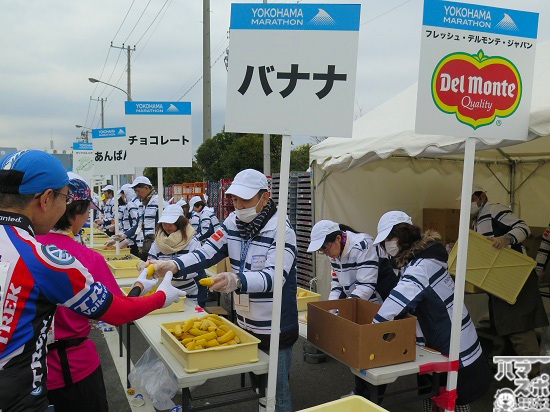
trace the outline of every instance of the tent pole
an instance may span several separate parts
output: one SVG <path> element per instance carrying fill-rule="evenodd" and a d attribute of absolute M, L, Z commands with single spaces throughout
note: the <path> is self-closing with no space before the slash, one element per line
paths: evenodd
<path fill-rule="evenodd" d="M 290 151 L 291 139 L 289 135 L 282 135 L 282 145 L 280 175 L 279 197 L 277 216 L 276 248 L 274 282 L 273 280 L 273 299 L 271 329 L 269 360 L 267 401 L 266 410 L 269 412 L 275 411 L 275 402 L 278 362 L 280 325 L 282 297 L 283 277 L 285 246 L 286 225 L 290 167 Z"/>
<path fill-rule="evenodd" d="M 471 201 L 473 182 L 476 138 L 468 138 L 465 143 L 465 150 L 461 199 L 457 261 L 455 283 L 451 330 L 451 337 L 449 357 L 450 362 L 458 360 L 460 353 L 460 340 L 462 320 L 462 314 L 464 302 L 464 293 L 466 270 L 468 248 Z M 452 371 L 448 373 L 447 386 L 447 392 L 456 393 L 458 371 Z M 444 409 L 447 411 L 454 411 L 454 399 L 452 402 L 452 409 Z"/>
<path fill-rule="evenodd" d="M 515 212 L 515 186 L 516 170 L 516 166 L 515 162 L 511 161 L 510 162 L 510 192 L 509 190 L 510 206 L 512 212 Z"/>

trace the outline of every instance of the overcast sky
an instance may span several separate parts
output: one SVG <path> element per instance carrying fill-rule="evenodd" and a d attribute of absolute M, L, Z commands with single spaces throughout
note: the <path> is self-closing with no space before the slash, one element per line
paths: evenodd
<path fill-rule="evenodd" d="M 193 102 L 194 149 L 202 142 L 202 85 L 200 81 L 189 91 L 202 75 L 202 0 L 3 0 L 0 29 L 2 44 L 0 95 L 0 146 L 43 149 L 49 146 L 50 135 L 57 149 L 68 149 L 79 134 L 76 123 L 92 128 L 100 127 L 99 105 L 92 98 L 108 97 L 105 109 L 105 127 L 124 126 L 124 93 L 102 85 L 96 86 L 88 82 L 88 77 L 95 77 L 126 89 L 126 53 L 108 46 L 111 42 L 118 47 L 124 43 L 136 46 L 136 52 L 132 54 L 132 96 L 134 100 L 152 100 L 161 101 L 180 100 Z M 356 116 L 360 116 L 415 82 L 417 78 L 423 0 L 372 0 L 362 2 L 356 94 Z M 224 122 L 225 91 L 227 74 L 223 54 L 228 44 L 227 34 L 230 14 L 230 0 L 211 0 L 211 39 L 212 63 L 221 56 L 212 70 L 212 129 L 214 134 L 222 129 Z M 471 0 L 466 2 L 539 12 L 539 42 L 550 40 L 550 0 Z M 294 144 L 308 143 L 309 137 L 294 138 Z M 331 0 L 324 3 L 350 3 L 354 1 Z"/>

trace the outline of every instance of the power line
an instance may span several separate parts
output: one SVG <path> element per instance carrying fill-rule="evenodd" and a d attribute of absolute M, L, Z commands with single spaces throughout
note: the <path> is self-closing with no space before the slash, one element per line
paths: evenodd
<path fill-rule="evenodd" d="M 169 0 L 169 3 L 165 9 L 161 17 L 157 22 L 156 26 L 154 28 L 151 32 L 145 44 L 140 50 L 140 51 L 136 57 L 134 58 L 133 63 L 138 59 L 143 52 L 146 47 L 156 31 L 164 17 L 165 16 L 168 9 L 172 3 L 172 0 Z"/>
<path fill-rule="evenodd" d="M 385 12 L 373 18 L 366 21 L 359 26 L 362 26 L 375 20 L 391 12 L 412 1 L 414 0 L 406 0 L 406 1 Z"/>
<path fill-rule="evenodd" d="M 135 1 L 136 0 L 133 0 L 123 20 L 114 36 L 112 40 L 113 43 L 115 39 L 127 18 L 129 13 L 132 8 Z M 110 48 L 109 49 L 110 51 Z"/>
<path fill-rule="evenodd" d="M 87 112 L 86 119 L 84 123 L 84 126 L 87 126 L 88 119 L 90 110 L 91 102 L 91 100 L 89 100 L 89 102 Z"/>
<path fill-rule="evenodd" d="M 151 0 L 149 0 L 145 8 L 138 19 L 136 23 L 128 35 L 126 39 L 123 43 L 124 44 L 126 44 L 129 38 L 139 23 L 144 14 L 148 7 L 151 2 Z"/>
<path fill-rule="evenodd" d="M 138 44 L 149 30 L 156 20 L 164 8 L 170 0 L 166 0 L 161 8 L 155 17 L 142 35 L 135 44 L 136 45 Z"/>
<path fill-rule="evenodd" d="M 201 76 L 183 95 L 178 99 L 176 100 L 179 101 L 185 97 L 203 78 L 203 76 Z M 216 64 L 226 52 L 226 50 L 224 50 L 216 59 L 212 65 L 211 64 L 210 68 L 213 68 Z"/>
<path fill-rule="evenodd" d="M 99 103 L 100 102 L 96 101 L 96 107 L 94 113 L 94 115 L 90 124 L 92 126 L 93 126 L 97 112 L 98 107 Z"/>
<path fill-rule="evenodd" d="M 119 52 L 119 54 L 117 57 L 117 59 L 113 67 L 113 69 L 108 79 L 105 83 L 110 83 L 110 81 L 115 71 L 119 61 L 120 57 L 122 53 L 122 48 Z M 101 93 L 100 92 L 100 96 L 104 94 L 106 89 L 107 89 L 107 85 L 104 85 L 104 87 Z"/>

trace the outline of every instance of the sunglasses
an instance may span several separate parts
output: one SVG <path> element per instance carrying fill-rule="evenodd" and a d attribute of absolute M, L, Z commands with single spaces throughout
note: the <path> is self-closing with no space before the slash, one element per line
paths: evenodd
<path fill-rule="evenodd" d="M 52 191 L 55 193 L 59 195 L 65 196 L 66 205 L 70 205 L 74 200 L 74 199 L 73 195 L 65 194 L 58 191 Z"/>

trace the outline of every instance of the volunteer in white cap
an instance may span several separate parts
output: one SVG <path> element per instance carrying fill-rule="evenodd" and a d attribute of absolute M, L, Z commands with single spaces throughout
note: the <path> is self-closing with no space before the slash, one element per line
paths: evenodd
<path fill-rule="evenodd" d="M 540 356 L 540 348 L 535 328 L 548 326 L 548 320 L 539 290 L 537 277 L 535 272 L 531 273 L 517 297 L 516 303 L 512 305 L 494 296 L 489 295 L 489 310 L 491 325 L 497 335 L 502 337 L 511 343 L 517 356 Z M 479 186 L 474 186 L 472 197 L 473 230 L 491 239 L 495 248 L 511 247 L 515 251 L 526 254 L 522 243 L 530 234 L 530 230 L 527 224 L 519 218 L 505 205 L 489 202 L 487 192 Z M 531 369 L 530 377 L 538 375 L 540 368 L 540 363 L 534 363 Z"/>
<path fill-rule="evenodd" d="M 189 207 L 191 214 L 190 222 L 197 233 L 198 240 L 202 243 L 212 235 L 220 226 L 220 224 L 212 209 L 206 206 L 205 201 L 199 196 L 194 196 L 189 201 Z"/>
<path fill-rule="evenodd" d="M 100 209 L 102 215 L 102 219 L 97 219 L 96 224 L 104 226 L 105 232 L 110 236 L 114 235 L 114 230 L 109 230 L 108 227 L 114 223 L 114 187 L 111 185 L 107 185 L 101 189 L 105 199 Z"/>
<path fill-rule="evenodd" d="M 182 208 L 184 215 L 186 218 L 191 219 L 191 216 L 189 204 L 183 199 L 181 199 L 175 203 Z"/>
<path fill-rule="evenodd" d="M 177 270 L 177 276 L 187 278 L 200 269 L 205 269 L 229 256 L 231 263 L 232 271 L 215 275 L 212 290 L 228 293 L 235 291 L 235 305 L 238 325 L 260 339 L 260 349 L 269 350 L 274 282 L 277 216 L 277 206 L 269 196 L 267 177 L 256 170 L 248 169 L 238 173 L 227 192 L 231 195 L 235 211 L 229 215 L 221 227 L 204 244 L 198 251 L 183 256 L 172 261 L 153 261 L 155 273 L 161 275 L 168 270 Z M 292 410 L 290 390 L 288 379 L 291 363 L 292 347 L 298 337 L 298 322 L 296 296 L 296 236 L 288 220 L 285 231 L 284 276 L 282 299 L 277 382 L 276 411 L 285 412 Z"/>
<path fill-rule="evenodd" d="M 139 219 L 139 207 L 140 203 L 135 193 L 130 184 L 124 184 L 118 192 L 119 200 L 119 224 L 120 234 L 125 236 L 112 237 L 110 241 L 105 244 L 110 245 L 114 245 L 117 239 L 123 238 L 124 239 L 120 244 L 120 248 L 129 247 L 132 255 L 139 256 L 139 249 L 136 242 L 135 235 L 131 237 L 126 236 L 125 234 L 130 232 L 132 228 L 137 226 Z"/>
<path fill-rule="evenodd" d="M 400 279 L 373 319 L 373 323 L 391 321 L 412 313 L 417 319 L 417 344 L 426 346 L 441 352 L 445 357 L 449 355 L 454 292 L 454 282 L 447 269 L 448 254 L 437 233 L 429 231 L 422 235 L 419 227 L 413 225 L 410 217 L 402 211 L 391 211 L 383 215 L 378 224 L 378 234 L 374 243 L 382 243 L 389 254 L 395 256 L 394 263 L 401 270 Z M 474 325 L 465 306 L 462 307 L 462 330 L 461 334 L 456 406 L 455 411 L 470 411 L 470 403 L 479 398 L 488 390 L 492 380 L 491 373 L 481 348 Z M 432 383 L 432 376 L 428 374 L 417 376 L 420 387 Z M 431 399 L 424 399 L 424 410 L 432 410 L 433 404 Z M 446 376 L 442 376 L 439 381 L 443 389 L 447 381 Z"/>
<path fill-rule="evenodd" d="M 360 233 L 345 225 L 328 220 L 321 220 L 315 224 L 311 232 L 308 253 L 317 251 L 328 257 L 332 268 L 331 285 L 329 300 L 356 298 L 378 303 L 382 302 L 397 283 L 398 278 L 393 269 L 390 259 L 385 250 L 378 246 L 373 244 L 373 238 L 365 233 Z M 370 399 L 370 393 L 369 388 L 363 379 L 355 377 L 355 386 L 353 394 L 363 396 Z M 381 385 L 377 387 L 379 396 L 384 394 L 387 385 Z"/>
<path fill-rule="evenodd" d="M 167 261 L 171 261 L 197 249 L 201 246 L 200 242 L 195 237 L 195 231 L 184 216 L 181 207 L 177 205 L 170 205 L 165 208 L 156 228 L 155 240 L 149 251 L 148 258 L 154 260 Z M 197 304 L 197 299 L 198 289 L 194 278 L 198 275 L 206 276 L 203 269 L 186 277 L 174 277 L 172 281 L 172 285 L 187 293 L 187 297 Z M 146 262 L 140 262 L 137 267 L 140 270 L 146 267 Z"/>
<path fill-rule="evenodd" d="M 158 222 L 159 215 L 158 210 L 158 196 L 154 190 L 150 180 L 144 176 L 137 176 L 134 180 L 131 185 L 141 203 L 138 208 L 138 221 L 131 229 L 115 237 L 118 240 L 122 240 L 135 237 L 135 241 L 140 249 L 139 257 L 144 261 L 147 259 L 148 253 L 151 246 L 154 241 L 156 226 Z"/>

